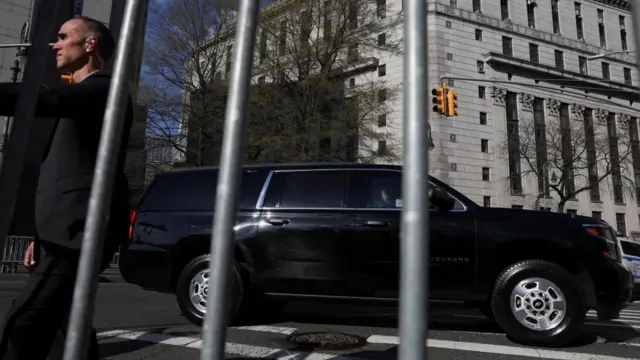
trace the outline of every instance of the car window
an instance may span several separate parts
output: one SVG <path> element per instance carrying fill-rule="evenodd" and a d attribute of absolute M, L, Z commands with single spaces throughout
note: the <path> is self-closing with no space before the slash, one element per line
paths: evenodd
<path fill-rule="evenodd" d="M 218 170 L 212 168 L 211 170 L 181 171 L 159 175 L 149 189 L 141 206 L 142 211 L 177 211 L 181 210 L 192 211 L 213 211 L 215 205 Z M 239 209 L 254 209 L 258 198 L 268 171 L 245 170 L 242 175 L 241 193 L 239 199 Z"/>
<path fill-rule="evenodd" d="M 401 173 L 393 171 L 371 171 L 367 173 L 366 203 L 366 208 L 398 209 L 402 208 L 402 178 Z M 457 211 L 464 210 L 464 205 L 458 200 L 454 198 L 455 204 L 452 210 Z M 435 211 L 436 207 L 430 203 L 428 208 Z M 438 186 L 432 183 L 431 186 Z"/>
<path fill-rule="evenodd" d="M 346 184 L 347 172 L 341 171 L 284 171 L 286 172 L 275 172 L 272 180 L 273 186 L 269 186 L 269 190 L 264 205 L 265 207 L 288 208 L 341 208 L 345 206 Z"/>
<path fill-rule="evenodd" d="M 371 172 L 367 174 L 366 197 L 366 207 L 369 208 L 394 209 L 402 207 L 401 175 L 396 172 L 388 172 Z"/>
<path fill-rule="evenodd" d="M 633 243 L 625 241 L 621 241 L 620 243 L 623 251 L 625 255 L 640 257 L 640 245 L 638 244 Z"/>

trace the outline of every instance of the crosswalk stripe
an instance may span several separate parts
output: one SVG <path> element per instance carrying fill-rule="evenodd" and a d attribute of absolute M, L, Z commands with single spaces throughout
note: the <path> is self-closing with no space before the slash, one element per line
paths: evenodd
<path fill-rule="evenodd" d="M 551 350 L 468 342 L 432 339 L 428 339 L 425 345 L 430 348 L 450 349 L 450 350 L 530 357 L 558 360 L 634 360 L 631 358 L 626 358 L 604 355 Z M 276 348 L 226 342 L 225 347 L 225 353 L 231 355 L 252 358 L 265 358 L 281 360 L 348 360 L 363 360 L 356 357 L 346 356 L 316 352 L 302 352 Z M 201 349 L 203 340 L 195 337 L 188 337 L 172 336 L 165 334 L 149 332 L 118 330 L 99 333 L 100 337 L 113 337 L 159 344 Z M 400 339 L 395 336 L 372 335 L 367 338 L 367 343 L 397 345 Z M 269 329 L 268 325 L 264 329 Z"/>

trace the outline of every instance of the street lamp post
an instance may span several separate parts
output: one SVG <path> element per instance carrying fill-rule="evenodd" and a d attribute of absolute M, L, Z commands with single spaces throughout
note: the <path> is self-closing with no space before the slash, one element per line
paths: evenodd
<path fill-rule="evenodd" d="M 556 173 L 552 172 L 550 180 L 548 176 L 549 172 L 548 167 L 552 164 L 550 161 L 546 161 L 543 165 L 543 192 L 537 196 L 534 208 L 539 211 L 540 200 L 542 196 L 549 196 L 549 191 L 550 183 L 556 183 L 557 179 Z"/>

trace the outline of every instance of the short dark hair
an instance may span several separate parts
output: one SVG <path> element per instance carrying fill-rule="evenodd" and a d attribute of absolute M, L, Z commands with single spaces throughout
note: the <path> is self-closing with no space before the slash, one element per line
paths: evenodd
<path fill-rule="evenodd" d="M 84 23 L 86 33 L 91 36 L 95 36 L 97 39 L 97 52 L 104 62 L 108 61 L 114 53 L 115 47 L 115 41 L 110 29 L 101 22 L 95 19 L 85 16 L 77 16 L 73 18 L 80 20 Z"/>

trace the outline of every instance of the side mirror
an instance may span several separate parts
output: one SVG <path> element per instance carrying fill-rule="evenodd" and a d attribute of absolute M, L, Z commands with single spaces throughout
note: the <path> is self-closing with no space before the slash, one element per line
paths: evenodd
<path fill-rule="evenodd" d="M 445 191 L 438 187 L 431 186 L 429 189 L 429 202 L 434 205 L 440 210 L 448 211 L 453 209 L 455 205 L 455 200 Z"/>

